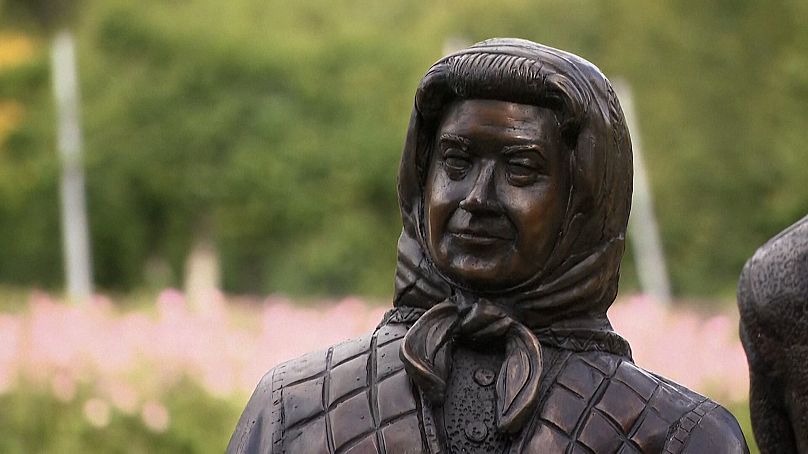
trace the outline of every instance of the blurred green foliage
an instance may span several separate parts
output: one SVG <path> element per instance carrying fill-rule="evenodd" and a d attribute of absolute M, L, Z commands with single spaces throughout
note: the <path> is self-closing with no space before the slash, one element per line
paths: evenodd
<path fill-rule="evenodd" d="M 40 453 L 68 453 L 91 452 L 141 454 L 161 452 L 194 453 L 220 453 L 225 450 L 230 434 L 238 419 L 243 402 L 213 398 L 191 380 L 186 379 L 177 385 L 178 392 L 169 393 L 162 403 L 169 415 L 166 431 L 156 431 L 148 426 L 140 413 L 129 414 L 123 413 L 108 402 L 104 401 L 105 410 L 98 426 L 98 416 L 94 425 L 87 415 L 86 402 L 94 397 L 82 391 L 70 401 L 58 400 L 49 392 L 36 386 L 25 386 L 0 395 L 0 402 L 6 410 L 0 414 L 0 452 L 11 454 Z"/>
<path fill-rule="evenodd" d="M 177 281 L 193 236 L 210 230 L 222 254 L 225 290 L 240 292 L 341 293 L 389 294 L 392 289 L 396 239 L 400 228 L 394 184 L 399 156 L 417 82 L 450 38 L 472 42 L 495 36 L 523 37 L 577 53 L 598 64 L 609 77 L 622 77 L 633 87 L 647 163 L 675 291 L 681 295 L 731 295 L 741 266 L 758 245 L 808 211 L 808 191 L 804 185 L 808 156 L 808 27 L 808 3 L 795 0 L 770 3 L 673 1 L 509 0 L 493 4 L 481 0 L 436 2 L 324 0 L 293 2 L 238 0 L 225 3 L 212 0 L 86 0 L 75 26 L 79 44 L 90 217 L 97 282 L 104 288 L 129 289 L 143 285 L 145 264 L 156 257 L 169 262 Z M 25 117 L 0 148 L 0 281 L 26 285 L 59 286 L 61 273 L 58 218 L 58 172 L 45 43 L 40 54 L 26 65 L 0 71 L 0 100 L 13 99 L 25 105 Z M 633 267 L 628 253 L 625 288 L 633 285 Z M 3 27 L 14 28 L 15 22 L 4 17 Z"/>

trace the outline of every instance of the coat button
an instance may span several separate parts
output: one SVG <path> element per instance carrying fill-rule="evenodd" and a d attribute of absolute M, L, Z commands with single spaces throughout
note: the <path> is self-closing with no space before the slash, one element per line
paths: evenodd
<path fill-rule="evenodd" d="M 465 433 L 467 438 L 475 442 L 481 442 L 486 438 L 487 434 L 487 429 L 484 423 L 480 421 L 473 421 L 468 423 L 465 428 Z"/>
<path fill-rule="evenodd" d="M 481 386 L 488 386 L 494 383 L 496 375 L 492 370 L 485 368 L 478 368 L 474 373 L 473 377 L 475 382 Z"/>

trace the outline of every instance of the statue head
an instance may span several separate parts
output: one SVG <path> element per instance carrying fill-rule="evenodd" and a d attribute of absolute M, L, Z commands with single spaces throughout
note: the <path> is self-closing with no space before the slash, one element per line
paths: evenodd
<path fill-rule="evenodd" d="M 594 319 L 605 321 L 605 312 L 615 297 L 631 195 L 631 147 L 622 112 L 608 79 L 592 64 L 571 54 L 527 41 L 515 39 L 491 39 L 443 58 L 433 65 L 418 86 L 399 175 L 399 197 L 404 227 L 399 244 L 399 262 L 396 279 L 396 304 L 427 308 L 458 292 L 483 297 L 507 309 L 516 318 L 533 327 L 570 319 Z"/>

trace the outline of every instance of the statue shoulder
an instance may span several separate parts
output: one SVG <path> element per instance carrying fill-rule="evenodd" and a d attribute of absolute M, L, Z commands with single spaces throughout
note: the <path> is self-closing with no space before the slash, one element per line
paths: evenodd
<path fill-rule="evenodd" d="M 398 324 L 387 324 L 366 335 L 345 341 L 319 351 L 309 353 L 276 366 L 267 372 L 256 388 L 245 409 L 232 436 L 227 449 L 228 454 L 287 452 L 313 452 L 314 447 L 325 446 L 322 437 L 323 430 L 316 430 L 323 416 L 367 386 L 368 365 L 372 363 L 374 376 L 382 380 L 404 369 L 397 354 L 400 340 L 406 332 L 406 326 Z"/>
<path fill-rule="evenodd" d="M 758 312 L 776 311 L 779 307 L 792 301 L 805 303 L 808 299 L 808 280 L 804 276 L 808 275 L 808 215 L 761 246 L 747 262 L 742 272 L 739 285 L 739 298 L 741 306 L 750 306 Z"/>
<path fill-rule="evenodd" d="M 739 424 L 736 419 L 727 409 L 710 399 L 681 385 L 659 376 L 654 376 L 662 383 L 667 385 L 671 391 L 675 390 L 672 394 L 672 408 L 680 408 L 683 403 L 690 402 L 688 410 L 680 415 L 676 421 L 672 424 L 667 434 L 667 440 L 662 452 L 666 454 L 685 453 L 737 454 L 749 453 L 749 449 Z"/>
<path fill-rule="evenodd" d="M 758 339 L 762 336 L 772 336 L 785 342 L 790 343 L 802 339 L 805 326 L 798 325 L 808 323 L 804 315 L 808 306 L 808 236 L 808 215 L 761 246 L 747 262 L 741 274 L 738 287 L 738 303 L 741 316 L 742 331 L 747 340 Z"/>
<path fill-rule="evenodd" d="M 226 449 L 227 454 L 271 453 L 274 439 L 274 433 L 280 429 L 281 419 L 280 409 L 274 396 L 278 391 L 275 386 L 275 377 L 278 367 L 269 370 L 259 382 L 247 404 L 238 422 Z"/>
<path fill-rule="evenodd" d="M 684 417 L 680 420 L 679 430 L 689 427 L 688 435 L 682 444 L 676 439 L 671 439 L 664 453 L 673 453 L 677 452 L 686 453 L 736 454 L 748 454 L 749 450 L 745 438 L 735 417 L 723 407 L 713 402 L 708 400 L 708 406 L 712 407 L 702 415 L 698 413 L 697 409 Z"/>
<path fill-rule="evenodd" d="M 647 424 L 641 424 L 635 435 L 636 439 L 649 441 L 643 448 L 651 448 L 655 444 L 650 442 L 663 434 L 665 438 L 663 453 L 667 454 L 682 453 L 709 453 L 713 454 L 748 453 L 748 448 L 743 434 L 734 416 L 722 406 L 698 393 L 668 379 L 648 372 L 632 363 L 623 362 L 615 375 L 624 384 L 641 394 L 650 395 L 647 406 L 654 409 L 655 418 L 648 418 Z M 650 423 L 657 419 L 666 423 L 655 425 Z M 660 450 L 655 446 L 654 451 Z"/>
<path fill-rule="evenodd" d="M 335 347 L 341 347 L 340 351 L 349 351 L 358 354 L 365 350 L 370 336 L 364 336 L 343 342 L 325 349 L 309 353 L 282 363 L 270 369 L 258 383 L 243 412 L 232 435 L 226 452 L 230 454 L 271 453 L 275 447 L 283 443 L 284 426 L 298 418 L 299 413 L 309 411 L 311 406 L 320 402 L 322 390 L 315 395 L 308 391 L 322 385 L 322 376 L 326 373 L 329 361 L 334 354 Z M 283 398 L 284 390 L 288 396 Z"/>

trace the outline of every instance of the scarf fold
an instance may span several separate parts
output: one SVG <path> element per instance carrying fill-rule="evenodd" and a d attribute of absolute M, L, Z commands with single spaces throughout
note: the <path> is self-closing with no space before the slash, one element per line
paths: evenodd
<path fill-rule="evenodd" d="M 542 352 L 540 342 L 530 329 L 515 320 L 503 309 L 484 299 L 479 299 L 469 304 L 460 294 L 436 305 L 424 313 L 409 330 L 402 344 L 400 355 L 409 376 L 431 402 L 439 404 L 444 401 L 449 376 L 451 372 L 451 360 L 453 343 L 458 339 L 479 344 L 505 338 L 505 357 L 496 382 L 496 406 L 497 426 L 501 432 L 512 434 L 518 432 L 531 416 L 538 402 L 539 383 L 542 371 Z"/>

